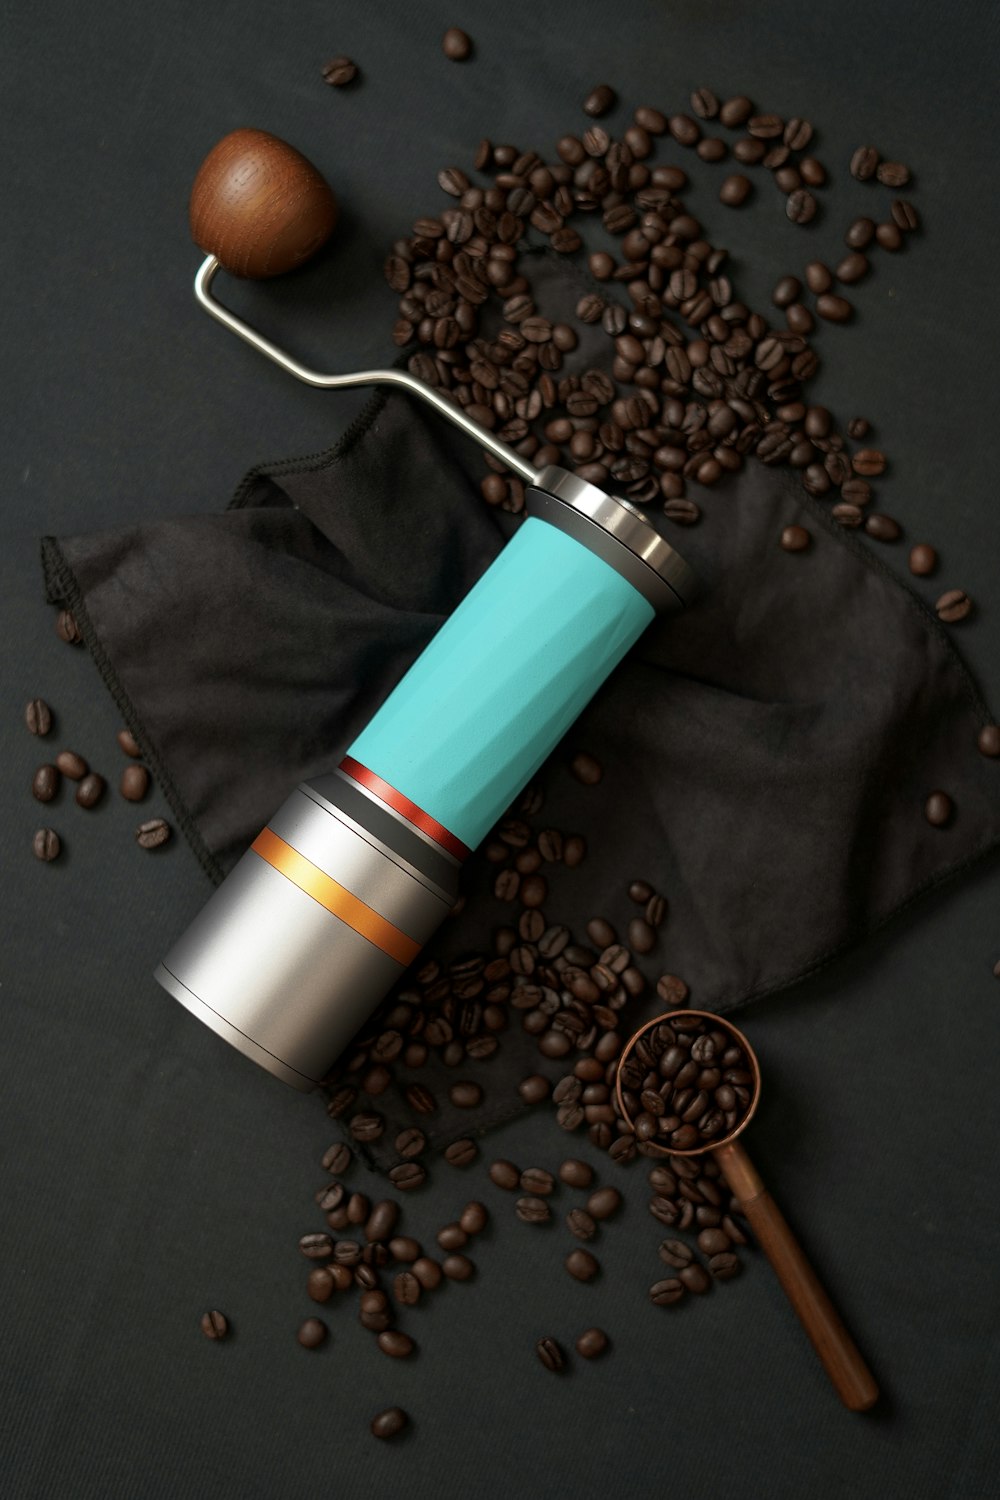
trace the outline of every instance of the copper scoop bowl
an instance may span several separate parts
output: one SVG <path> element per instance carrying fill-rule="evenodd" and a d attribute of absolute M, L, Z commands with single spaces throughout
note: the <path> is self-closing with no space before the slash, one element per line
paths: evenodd
<path fill-rule="evenodd" d="M 697 1024 L 708 1023 L 712 1030 L 723 1033 L 744 1052 L 751 1077 L 748 1101 L 728 1133 L 684 1150 L 651 1137 L 642 1142 L 643 1155 L 690 1157 L 711 1153 L 756 1237 L 844 1405 L 852 1411 L 866 1411 L 878 1400 L 878 1387 L 861 1354 L 739 1139 L 755 1113 L 762 1093 L 760 1064 L 746 1036 L 731 1023 L 714 1013 L 685 1009 L 659 1015 L 638 1030 L 623 1049 L 616 1072 L 615 1091 L 622 1120 L 634 1133 L 637 1127 L 628 1107 L 628 1069 L 630 1061 L 645 1062 L 635 1051 L 644 1038 L 662 1024 L 679 1031 L 687 1017 Z"/>

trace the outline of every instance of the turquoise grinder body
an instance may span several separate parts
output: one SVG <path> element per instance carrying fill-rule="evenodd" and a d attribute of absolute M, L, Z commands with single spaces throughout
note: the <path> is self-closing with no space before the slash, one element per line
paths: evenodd
<path fill-rule="evenodd" d="M 557 467 L 541 471 L 526 493 L 527 518 L 350 746 L 338 769 L 295 790 L 155 972 L 167 989 L 234 1045 L 301 1090 L 313 1088 L 423 946 L 456 900 L 460 865 L 514 799 L 658 611 L 680 607 L 693 592 L 691 571 L 638 510 Z"/>

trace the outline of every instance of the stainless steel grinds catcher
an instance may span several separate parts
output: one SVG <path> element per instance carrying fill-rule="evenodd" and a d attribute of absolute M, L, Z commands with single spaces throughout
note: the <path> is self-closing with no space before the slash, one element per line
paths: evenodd
<path fill-rule="evenodd" d="M 688 566 L 636 508 L 556 466 L 537 469 L 453 403 L 408 373 L 393 369 L 329 375 L 308 369 L 222 307 L 211 291 L 220 266 L 239 276 L 270 277 L 303 262 L 327 240 L 336 220 L 336 201 L 321 175 L 293 148 L 262 131 L 238 130 L 219 142 L 200 169 L 191 198 L 192 236 L 209 253 L 195 278 L 196 297 L 212 316 L 299 379 L 325 389 L 378 384 L 401 387 L 424 400 L 526 482 L 526 520 L 379 708 L 335 770 L 294 790 L 155 972 L 160 983 L 219 1034 L 279 1077 L 303 1090 L 313 1089 L 455 904 L 461 866 L 657 613 L 683 606 L 694 592 Z"/>

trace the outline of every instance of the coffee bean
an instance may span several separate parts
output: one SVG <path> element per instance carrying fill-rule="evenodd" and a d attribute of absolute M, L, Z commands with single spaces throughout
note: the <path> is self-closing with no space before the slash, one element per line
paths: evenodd
<path fill-rule="evenodd" d="M 737 128 L 748 120 L 753 112 L 753 105 L 751 100 L 744 96 L 738 96 L 728 100 L 721 105 L 719 112 L 719 118 L 721 123 L 728 128 Z"/>
<path fill-rule="evenodd" d="M 559 1372 L 564 1369 L 565 1361 L 563 1353 L 557 1342 L 551 1338 L 545 1337 L 536 1342 L 536 1352 L 539 1359 L 546 1369 L 552 1372 Z"/>
<path fill-rule="evenodd" d="M 956 588 L 946 591 L 936 601 L 935 607 L 938 618 L 947 623 L 957 623 L 967 618 L 973 609 L 972 601 L 964 591 Z"/>
<path fill-rule="evenodd" d="M 330 1270 L 326 1267 L 315 1267 L 310 1271 L 307 1281 L 307 1293 L 311 1299 L 320 1303 L 326 1303 L 331 1297 L 335 1289 L 335 1282 Z"/>
<path fill-rule="evenodd" d="M 910 171 L 903 163 L 884 161 L 878 165 L 876 172 L 877 179 L 881 184 L 895 189 L 905 186 L 910 180 Z"/>
<path fill-rule="evenodd" d="M 471 1279 L 475 1273 L 474 1263 L 465 1255 L 458 1253 L 453 1253 L 446 1256 L 442 1262 L 442 1272 L 447 1279 L 458 1281 L 465 1281 Z"/>
<path fill-rule="evenodd" d="M 564 1264 L 567 1270 L 573 1278 L 583 1282 L 590 1282 L 598 1273 L 600 1268 L 598 1260 L 588 1251 L 578 1248 L 571 1251 L 565 1258 Z"/>
<path fill-rule="evenodd" d="M 580 1357 L 590 1360 L 599 1357 L 607 1350 L 609 1343 L 608 1335 L 601 1329 L 594 1327 L 586 1330 L 579 1335 L 575 1343 L 575 1348 Z"/>
<path fill-rule="evenodd" d="M 407 1358 L 415 1351 L 415 1343 L 407 1334 L 391 1328 L 378 1333 L 376 1341 L 380 1350 L 391 1358 Z"/>
<path fill-rule="evenodd" d="M 587 1201 L 587 1210 L 593 1219 L 601 1221 L 614 1215 L 622 1205 L 622 1196 L 618 1189 L 612 1186 L 606 1186 L 598 1189 L 591 1193 Z"/>
<path fill-rule="evenodd" d="M 571 1187 L 579 1189 L 586 1189 L 591 1185 L 593 1178 L 593 1169 L 588 1163 L 575 1159 L 567 1159 L 559 1167 L 558 1174 L 561 1181 Z"/>
<path fill-rule="evenodd" d="M 466 1205 L 459 1219 L 460 1226 L 467 1235 L 474 1235 L 480 1233 L 485 1228 L 488 1218 L 487 1210 L 481 1202 L 473 1201 Z"/>
<path fill-rule="evenodd" d="M 455 1222 L 444 1226 L 437 1233 L 436 1237 L 439 1247 L 447 1252 L 460 1249 L 467 1245 L 468 1237 L 466 1231 L 456 1222 Z"/>
<path fill-rule="evenodd" d="M 583 108 L 585 113 L 592 117 L 599 117 L 604 115 L 612 109 L 617 101 L 617 97 L 614 90 L 608 84 L 602 84 L 595 87 L 584 101 Z"/>
<path fill-rule="evenodd" d="M 519 1188 L 521 1175 L 517 1167 L 505 1160 L 499 1160 L 492 1163 L 489 1168 L 489 1175 L 494 1184 L 509 1191 Z"/>
<path fill-rule="evenodd" d="M 702 119 L 708 119 L 715 118 L 719 113 L 720 106 L 717 98 L 712 91 L 706 88 L 700 88 L 692 93 L 690 101 L 693 113 Z"/>
<path fill-rule="evenodd" d="M 397 1221 L 399 1212 L 399 1205 L 394 1200 L 382 1200 L 373 1207 L 365 1225 L 365 1237 L 370 1242 L 382 1242 L 390 1239 Z"/>
<path fill-rule="evenodd" d="M 33 852 L 36 858 L 44 862 L 51 862 L 57 858 L 61 851 L 61 841 L 58 834 L 52 829 L 48 828 L 38 829 L 33 838 Z"/>
<path fill-rule="evenodd" d="M 909 569 L 915 576 L 922 577 L 928 576 L 934 572 L 937 566 L 938 559 L 935 549 L 928 544 L 916 544 L 911 549 L 909 556 Z"/>
<path fill-rule="evenodd" d="M 805 275 L 806 283 L 810 291 L 817 295 L 827 292 L 833 283 L 833 275 L 827 266 L 819 261 L 812 261 L 805 268 Z"/>
<path fill-rule="evenodd" d="M 339 1118 L 349 1110 L 356 1099 L 356 1090 L 350 1087 L 342 1086 L 334 1091 L 330 1096 L 327 1103 L 327 1113 L 333 1118 Z"/>
<path fill-rule="evenodd" d="M 872 146 L 863 146 L 856 149 L 850 160 L 850 174 L 859 181 L 866 181 L 874 176 L 879 162 L 879 152 Z"/>
<path fill-rule="evenodd" d="M 867 257 L 861 251 L 855 251 L 843 258 L 838 264 L 835 270 L 836 279 L 845 284 L 853 284 L 861 280 L 867 273 L 870 267 Z"/>
<path fill-rule="evenodd" d="M 87 773 L 88 767 L 86 761 L 75 752 L 64 750 L 57 755 L 55 764 L 59 771 L 69 779 L 79 782 Z"/>
<path fill-rule="evenodd" d="M 150 783 L 150 776 L 148 770 L 143 765 L 128 765 L 122 773 L 119 787 L 121 796 L 128 801 L 135 802 L 141 801 L 147 794 Z"/>
<path fill-rule="evenodd" d="M 310 1317 L 302 1322 L 299 1328 L 297 1336 L 300 1345 L 308 1349 L 314 1349 L 320 1347 L 325 1341 L 328 1335 L 328 1328 L 320 1318 Z"/>
<path fill-rule="evenodd" d="M 405 1159 L 411 1159 L 421 1155 L 427 1147 L 426 1135 L 418 1128 L 410 1127 L 400 1132 L 395 1138 L 394 1145 L 397 1154 Z"/>
<path fill-rule="evenodd" d="M 919 226 L 919 218 L 916 210 L 911 203 L 903 199 L 895 199 L 891 206 L 891 214 L 893 222 L 902 232 L 914 232 Z"/>
<path fill-rule="evenodd" d="M 404 1090 L 404 1096 L 408 1105 L 415 1113 L 425 1116 L 435 1112 L 437 1105 L 436 1098 L 430 1090 L 419 1084 L 411 1084 Z"/>
<path fill-rule="evenodd" d="M 950 796 L 942 791 L 934 791 L 927 798 L 925 804 L 925 816 L 927 820 L 933 827 L 940 828 L 944 827 L 951 822 L 954 811 L 954 805 Z"/>
<path fill-rule="evenodd" d="M 786 217 L 792 222 L 798 224 L 807 224 L 814 218 L 817 211 L 817 203 L 813 194 L 806 189 L 800 188 L 790 193 L 786 201 Z"/>
<path fill-rule="evenodd" d="M 847 432 L 849 437 L 858 440 L 862 440 L 867 436 L 870 429 L 870 424 L 867 419 L 860 417 L 854 417 L 849 420 L 847 424 Z"/>
<path fill-rule="evenodd" d="M 534 1074 L 522 1080 L 518 1087 L 518 1092 L 522 1100 L 527 1104 L 531 1105 L 539 1103 L 548 1098 L 551 1092 L 551 1082 L 542 1075 Z"/>
<path fill-rule="evenodd" d="M 450 1165 L 457 1167 L 465 1167 L 471 1164 L 478 1156 L 478 1148 L 473 1140 L 466 1138 L 461 1138 L 445 1147 L 444 1156 Z"/>
<path fill-rule="evenodd" d="M 681 1269 L 693 1262 L 693 1252 L 687 1244 L 682 1241 L 674 1239 L 667 1239 L 662 1242 L 658 1252 L 661 1259 L 668 1265 L 675 1269 Z"/>
<path fill-rule="evenodd" d="M 322 76 L 327 84 L 334 87 L 342 87 L 352 82 L 357 76 L 358 70 L 356 65 L 349 57 L 339 56 L 325 64 L 322 70 Z"/>
<path fill-rule="evenodd" d="M 876 227 L 874 221 L 866 217 L 860 217 L 850 224 L 845 234 L 845 242 L 852 250 L 863 250 L 869 245 L 874 237 Z"/>
<path fill-rule="evenodd" d="M 811 536 L 807 529 L 799 525 L 791 525 L 784 528 L 781 533 L 780 542 L 782 549 L 791 552 L 800 552 L 806 550 L 811 545 Z"/>
<path fill-rule="evenodd" d="M 724 179 L 719 192 L 719 200 L 726 206 L 738 207 L 743 205 L 749 197 L 752 191 L 752 185 L 749 179 L 741 174 L 731 174 Z"/>
<path fill-rule="evenodd" d="M 221 1340 L 227 1336 L 229 1329 L 228 1321 L 225 1315 L 216 1309 L 203 1313 L 200 1322 L 201 1331 L 206 1338 L 213 1341 Z"/>
<path fill-rule="evenodd" d="M 683 1282 L 676 1278 L 666 1278 L 655 1283 L 650 1289 L 649 1295 L 654 1304 L 660 1306 L 668 1306 L 679 1302 L 685 1296 L 685 1287 Z"/>
<path fill-rule="evenodd" d="M 474 1081 L 465 1080 L 453 1084 L 449 1091 L 449 1097 L 453 1105 L 458 1108 L 466 1109 L 478 1107 L 482 1099 L 482 1087 Z"/>
<path fill-rule="evenodd" d="M 546 1223 L 551 1218 L 551 1211 L 548 1204 L 544 1198 L 529 1195 L 519 1198 L 515 1205 L 515 1213 L 522 1222 L 530 1224 Z"/>
<path fill-rule="evenodd" d="M 321 1232 L 303 1235 L 299 1241 L 299 1248 L 302 1254 L 311 1259 L 326 1258 L 333 1254 L 334 1245 L 329 1235 Z"/>
<path fill-rule="evenodd" d="M 585 1210 L 577 1208 L 570 1211 L 566 1217 L 566 1224 L 570 1231 L 576 1238 L 586 1241 L 592 1239 L 596 1233 L 597 1227 L 595 1219 Z"/>
<path fill-rule="evenodd" d="M 577 780 L 586 785 L 591 786 L 599 783 L 603 774 L 603 769 L 599 762 L 592 756 L 584 753 L 578 753 L 570 763 L 570 769 Z"/>
<path fill-rule="evenodd" d="M 729 1238 L 721 1228 L 704 1228 L 698 1235 L 697 1240 L 699 1248 L 707 1257 L 728 1251 L 730 1247 Z"/>
<path fill-rule="evenodd" d="M 169 824 L 163 818 L 154 818 L 140 824 L 135 833 L 135 838 L 140 847 L 150 850 L 160 847 L 170 839 L 172 830 Z"/>
<path fill-rule="evenodd" d="M 818 296 L 816 302 L 816 311 L 819 316 L 830 322 L 841 323 L 848 321 L 853 314 L 853 306 L 848 300 L 837 295 L 825 293 Z"/>
<path fill-rule="evenodd" d="M 551 1173 L 542 1168 L 527 1168 L 520 1175 L 520 1186 L 524 1192 L 537 1196 L 547 1196 L 553 1192 L 555 1185 L 555 1181 Z"/>
<path fill-rule="evenodd" d="M 380 1138 L 385 1131 L 385 1121 L 380 1113 L 373 1111 L 362 1111 L 352 1117 L 347 1127 L 354 1139 L 363 1142 L 369 1142 Z"/>
<path fill-rule="evenodd" d="M 28 703 L 25 710 L 25 722 L 28 729 L 33 735 L 44 737 L 50 732 L 52 725 L 52 714 L 50 708 L 44 700 L 37 698 Z"/>
<path fill-rule="evenodd" d="M 472 49 L 472 41 L 464 31 L 456 27 L 450 27 L 444 34 L 442 41 L 442 49 L 447 59 L 455 61 L 464 61 L 470 56 Z"/>
<path fill-rule="evenodd" d="M 36 770 L 32 782 L 32 793 L 36 800 L 43 803 L 47 803 L 53 800 L 59 790 L 60 780 L 60 772 L 56 766 L 49 764 L 44 764 Z"/>
<path fill-rule="evenodd" d="M 772 301 L 778 308 L 786 308 L 798 300 L 802 292 L 802 283 L 794 276 L 786 275 L 777 282 L 772 292 Z"/>
<path fill-rule="evenodd" d="M 124 753 L 133 758 L 139 758 L 142 753 L 140 746 L 130 731 L 126 728 L 122 728 L 117 735 L 117 741 Z"/>
<path fill-rule="evenodd" d="M 982 755 L 992 758 L 1000 757 L 1000 725 L 990 724 L 982 727 L 977 736 L 977 747 Z"/>
<path fill-rule="evenodd" d="M 423 1165 L 416 1161 L 398 1163 L 389 1170 L 388 1175 L 391 1182 L 401 1191 L 409 1191 L 419 1187 L 426 1181 L 427 1173 Z"/>
<path fill-rule="evenodd" d="M 695 1262 L 679 1271 L 678 1278 L 687 1290 L 700 1295 L 708 1291 L 711 1286 L 711 1279 L 702 1266 Z"/>
<path fill-rule="evenodd" d="M 424 1291 L 430 1291 L 436 1289 L 440 1284 L 443 1277 L 443 1272 L 439 1263 L 429 1257 L 421 1256 L 412 1263 L 411 1269 Z"/>
<path fill-rule="evenodd" d="M 81 779 L 75 794 L 75 799 L 78 805 L 86 809 L 94 807 L 101 799 L 106 789 L 106 783 L 103 777 L 96 773 L 90 772 Z"/>
<path fill-rule="evenodd" d="M 407 1427 L 409 1420 L 407 1413 L 400 1407 L 389 1407 L 376 1414 L 370 1425 L 370 1430 L 373 1436 L 381 1440 L 387 1440 L 397 1435 Z"/>
<path fill-rule="evenodd" d="M 700 509 L 696 503 L 684 497 L 676 497 L 665 501 L 663 507 L 663 513 L 669 519 L 680 525 L 692 525 L 697 523 L 701 515 Z"/>
<path fill-rule="evenodd" d="M 71 611 L 64 610 L 59 613 L 56 622 L 56 633 L 65 643 L 77 645 L 82 643 L 82 635 L 75 617 Z"/>

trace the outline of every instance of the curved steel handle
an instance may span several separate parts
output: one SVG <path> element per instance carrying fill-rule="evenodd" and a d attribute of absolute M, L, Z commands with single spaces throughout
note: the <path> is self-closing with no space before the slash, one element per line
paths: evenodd
<path fill-rule="evenodd" d="M 318 372 L 304 365 L 259 333 L 222 305 L 212 293 L 212 284 L 221 264 L 215 256 L 209 255 L 199 268 L 194 284 L 196 299 L 213 318 L 298 379 L 314 387 L 335 389 L 373 385 L 386 385 L 401 388 L 418 397 L 529 484 L 535 484 L 539 473 L 531 463 L 463 412 L 462 408 L 410 373 L 395 369 L 370 370 L 337 375 Z"/>

